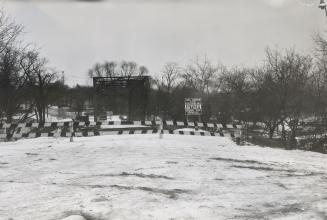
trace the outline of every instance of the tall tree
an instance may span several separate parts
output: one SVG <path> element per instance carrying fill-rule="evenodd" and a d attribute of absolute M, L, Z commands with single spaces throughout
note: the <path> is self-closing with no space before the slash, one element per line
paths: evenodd
<path fill-rule="evenodd" d="M 184 70 L 182 74 L 183 82 L 182 82 L 185 87 L 193 88 L 194 92 L 193 96 L 197 96 L 202 98 L 202 120 L 208 120 L 212 114 L 212 104 L 210 101 L 210 94 L 215 91 L 219 90 L 219 77 L 221 73 L 225 71 L 225 68 L 221 65 L 217 64 L 217 65 L 212 64 L 212 62 L 205 56 L 201 59 L 198 57 L 191 62 Z"/>
<path fill-rule="evenodd" d="M 224 94 L 228 95 L 229 105 L 230 111 L 233 116 L 240 120 L 245 121 L 257 121 L 256 114 L 250 114 L 256 112 L 256 107 L 254 99 L 254 92 L 255 90 L 251 78 L 252 74 L 256 71 L 258 71 L 254 69 L 240 68 L 235 67 L 230 70 L 223 73 L 220 78 L 221 89 L 220 92 Z"/>
<path fill-rule="evenodd" d="M 18 43 L 17 39 L 20 35 L 23 29 L 22 25 L 19 25 L 14 22 L 2 11 L 0 11 L 0 118 L 3 115 L 7 117 L 7 120 L 11 121 L 14 114 L 18 112 L 20 108 L 20 103 L 21 99 L 20 97 L 21 91 L 24 87 L 26 82 L 25 75 L 23 75 L 18 64 L 20 57 L 20 51 L 16 45 Z"/>
<path fill-rule="evenodd" d="M 172 94 L 178 83 L 181 72 L 181 70 L 177 63 L 171 62 L 165 64 L 162 70 L 161 79 L 157 79 L 158 91 L 158 101 L 162 107 L 163 114 L 164 120 L 167 117 L 171 119 L 173 106 L 172 105 Z"/>
<path fill-rule="evenodd" d="M 12 44 L 17 43 L 17 39 L 21 34 L 23 30 L 23 27 L 20 25 L 16 23 L 2 11 L 0 9 L 0 53 L 4 52 L 9 46 L 12 46 Z"/>
<path fill-rule="evenodd" d="M 314 63 L 315 61 L 315 71 L 314 69 L 311 79 L 312 87 L 312 93 L 314 102 L 313 106 L 314 106 L 313 112 L 318 119 L 323 123 L 327 125 L 327 98 L 326 100 L 327 92 L 327 37 L 320 33 L 319 33 L 314 36 L 315 50 Z"/>
<path fill-rule="evenodd" d="M 136 63 L 135 62 L 131 62 L 123 61 L 119 63 L 113 61 L 107 62 L 107 61 L 103 63 L 97 63 L 88 71 L 88 75 L 90 78 L 97 77 L 112 77 L 123 76 L 127 77 L 136 76 L 140 76 L 148 74 L 148 69 L 144 66 L 140 66 Z"/>
<path fill-rule="evenodd" d="M 182 76 L 184 80 L 184 84 L 189 87 L 193 88 L 200 92 L 201 96 L 208 95 L 212 90 L 216 88 L 215 86 L 219 75 L 219 71 L 222 67 L 219 65 L 213 65 L 209 59 L 205 56 L 204 56 L 203 60 L 198 57 L 192 61 L 192 63 L 188 65 L 185 69 L 183 74 L 180 76 Z"/>
<path fill-rule="evenodd" d="M 312 65 L 312 60 L 310 56 L 302 55 L 296 52 L 292 49 L 282 51 L 278 50 L 272 50 L 268 48 L 266 51 L 266 62 L 262 72 L 256 75 L 255 78 L 258 90 L 258 104 L 260 107 L 262 120 L 266 125 L 269 132 L 269 137 L 272 138 L 274 131 L 280 123 L 283 127 L 283 138 L 286 138 L 284 123 L 287 123 L 291 130 L 291 133 L 289 137 L 290 142 L 289 146 L 294 147 L 297 127 L 300 118 L 304 113 L 304 97 L 306 93 L 308 78 L 310 74 Z"/>
<path fill-rule="evenodd" d="M 57 72 L 51 69 L 47 65 L 47 60 L 39 55 L 41 54 L 36 50 L 30 50 L 23 53 L 23 61 L 20 63 L 23 68 L 25 73 L 28 77 L 29 83 L 33 90 L 33 101 L 35 105 L 35 112 L 37 116 L 37 120 L 42 123 L 45 122 L 46 116 L 46 110 L 50 102 L 51 93 L 53 90 L 52 85 L 58 78 Z"/>
<path fill-rule="evenodd" d="M 20 111 L 20 106 L 23 102 L 26 97 L 26 93 L 24 91 L 28 83 L 28 78 L 24 71 L 23 72 L 20 65 L 21 58 L 21 54 L 20 50 L 16 49 L 17 48 L 7 46 L 0 54 L 0 117 L 2 112 L 9 122 L 11 122 L 14 115 Z"/>

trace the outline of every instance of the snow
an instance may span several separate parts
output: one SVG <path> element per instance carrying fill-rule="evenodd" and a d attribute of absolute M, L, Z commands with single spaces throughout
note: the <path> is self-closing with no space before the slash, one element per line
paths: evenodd
<path fill-rule="evenodd" d="M 137 125 L 101 125 L 100 128 L 103 129 L 110 129 L 117 128 L 115 129 L 120 128 L 146 128 L 149 126 Z"/>
<path fill-rule="evenodd" d="M 63 219 L 64 220 L 85 220 L 85 218 L 79 215 L 72 215 L 70 216 L 69 216 Z"/>
<path fill-rule="evenodd" d="M 237 146 L 227 137 L 209 137 L 166 135 L 160 140 L 158 134 L 148 134 L 146 135 L 132 135 L 89 137 L 74 138 L 74 142 L 69 142 L 69 138 L 40 138 L 0 143 L 0 219 L 29 220 L 60 220 L 70 216 L 77 218 L 81 216 L 88 219 L 195 219 L 327 219 L 327 155 L 297 150 L 291 151 L 253 146 Z"/>
<path fill-rule="evenodd" d="M 111 116 L 107 116 L 107 121 L 121 121 L 120 115 L 113 115 Z M 94 116 L 89 115 L 91 116 L 89 116 L 89 121 L 92 122 L 94 122 Z"/>
<path fill-rule="evenodd" d="M 182 129 L 177 129 L 174 131 L 179 131 L 194 132 L 208 132 L 206 130 L 191 128 L 180 128 Z"/>
<path fill-rule="evenodd" d="M 47 116 L 46 114 L 45 121 L 48 122 L 71 122 L 72 120 L 72 118 L 62 118 L 58 116 L 54 116 L 49 114 Z M 34 114 L 31 118 L 36 120 L 36 116 Z"/>

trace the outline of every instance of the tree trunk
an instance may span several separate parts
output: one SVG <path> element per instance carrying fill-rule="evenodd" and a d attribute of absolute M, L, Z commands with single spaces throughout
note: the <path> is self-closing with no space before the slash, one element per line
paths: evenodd
<path fill-rule="evenodd" d="M 35 108 L 35 113 L 37 122 L 39 122 L 39 119 L 38 112 Z"/>
<path fill-rule="evenodd" d="M 38 110 L 39 119 L 39 123 L 43 123 L 43 118 L 42 109 L 40 106 Z"/>
<path fill-rule="evenodd" d="M 290 149 L 296 149 L 297 145 L 296 134 L 296 127 L 298 126 L 291 126 L 291 130 L 290 141 Z"/>
<path fill-rule="evenodd" d="M 270 127 L 269 130 L 269 139 L 272 139 L 273 138 L 274 130 L 275 130 L 274 127 Z"/>
<path fill-rule="evenodd" d="M 42 109 L 43 119 L 42 123 L 46 122 L 45 121 L 45 117 L 46 113 L 45 115 L 46 109 L 44 105 Z"/>
<path fill-rule="evenodd" d="M 286 134 L 285 125 L 283 121 L 282 124 L 282 138 L 284 147 L 286 148 Z"/>

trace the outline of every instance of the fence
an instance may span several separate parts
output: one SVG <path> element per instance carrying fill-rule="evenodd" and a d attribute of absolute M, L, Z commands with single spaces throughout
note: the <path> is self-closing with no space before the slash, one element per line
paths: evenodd
<path fill-rule="evenodd" d="M 4 141 L 17 140 L 23 138 L 50 137 L 71 137 L 69 136 L 83 137 L 105 135 L 116 135 L 139 134 L 151 134 L 155 133 L 170 134 L 187 135 L 210 136 L 231 137 L 239 136 L 242 126 L 237 124 L 226 124 L 226 125 L 215 123 L 194 122 L 174 121 L 113 121 L 91 122 L 82 122 L 76 121 L 74 122 L 57 122 L 35 123 L 22 123 L 16 124 L 0 123 L 0 130 L 6 131 L 0 134 L 0 140 Z M 193 131 L 183 130 L 183 128 L 195 128 Z"/>

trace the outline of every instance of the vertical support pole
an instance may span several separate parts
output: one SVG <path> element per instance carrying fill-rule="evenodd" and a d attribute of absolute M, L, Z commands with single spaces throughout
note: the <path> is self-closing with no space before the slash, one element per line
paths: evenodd
<path fill-rule="evenodd" d="M 160 122 L 158 131 L 159 135 L 159 139 L 163 139 L 163 123 L 161 120 Z"/>
<path fill-rule="evenodd" d="M 249 132 L 248 134 L 249 128 L 249 126 L 247 122 L 245 125 L 245 129 L 244 130 L 245 134 L 244 137 L 245 135 L 245 140 L 248 141 L 249 137 Z"/>
<path fill-rule="evenodd" d="M 5 140 L 7 140 L 7 128 L 4 128 Z"/>
<path fill-rule="evenodd" d="M 242 134 L 241 130 L 236 129 L 234 133 L 236 142 L 237 145 L 241 145 L 241 134 Z"/>
<path fill-rule="evenodd" d="M 96 82 L 96 78 L 94 76 L 93 78 L 93 92 L 92 90 L 93 94 L 93 110 L 94 122 L 98 121 L 97 120 L 97 117 L 98 113 L 97 115 L 98 106 L 98 102 L 97 100 L 98 96 L 97 91 L 98 93 L 97 89 L 98 90 Z"/>
<path fill-rule="evenodd" d="M 248 136 L 248 122 L 244 122 L 242 125 L 241 136 L 242 140 L 242 144 L 245 145 L 246 141 L 247 142 L 249 137 Z"/>
<path fill-rule="evenodd" d="M 71 122 L 70 131 L 71 135 L 70 138 L 70 142 L 73 142 L 73 134 L 74 128 L 73 130 L 74 121 Z"/>

